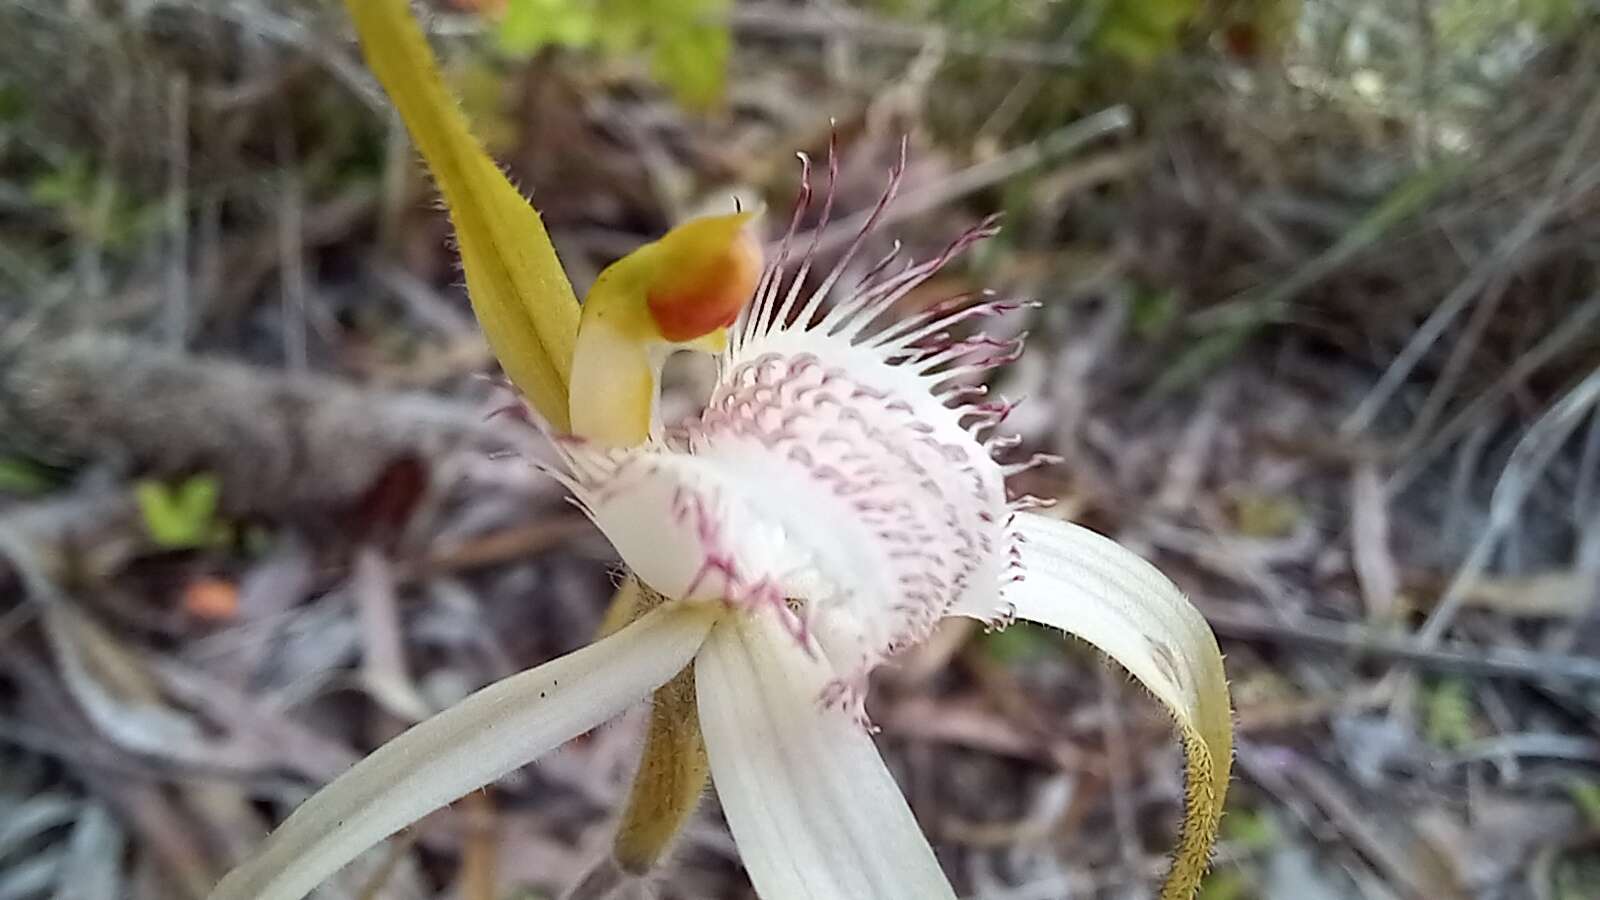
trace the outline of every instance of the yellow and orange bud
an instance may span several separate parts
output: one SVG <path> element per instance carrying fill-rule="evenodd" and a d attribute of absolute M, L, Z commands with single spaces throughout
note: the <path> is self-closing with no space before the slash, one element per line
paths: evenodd
<path fill-rule="evenodd" d="M 646 291 L 646 304 L 661 337 L 670 343 L 686 343 L 731 325 L 752 295 L 762 268 L 762 248 L 749 226 L 752 212 L 697 218 L 674 228 L 656 244 L 658 268 Z"/>
<path fill-rule="evenodd" d="M 726 332 L 754 292 L 762 264 L 761 244 L 749 226 L 754 213 L 738 213 L 693 219 L 612 264 L 598 276 L 584 303 L 570 382 L 573 434 L 615 446 L 628 446 L 646 439 L 654 417 L 663 347 L 718 352 L 726 345 Z"/>

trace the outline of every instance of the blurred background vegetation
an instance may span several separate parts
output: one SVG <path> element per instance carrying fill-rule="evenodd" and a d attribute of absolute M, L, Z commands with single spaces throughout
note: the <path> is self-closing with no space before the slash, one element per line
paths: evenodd
<path fill-rule="evenodd" d="M 1030 351 L 997 388 L 1029 399 L 1012 420 L 1028 444 L 1066 457 L 1025 487 L 1157 559 L 1194 598 L 1223 638 L 1240 713 L 1238 788 L 1207 898 L 1591 898 L 1600 896 L 1600 39 L 1600 4 L 1579 0 L 432 0 L 417 5 L 473 125 L 542 212 L 580 292 L 605 264 L 693 213 L 759 201 L 771 232 L 786 222 L 801 150 L 820 158 L 837 136 L 841 218 L 871 206 L 902 135 L 912 144 L 907 186 L 887 229 L 923 254 L 993 210 L 1006 227 L 915 302 L 983 285 L 1045 302 L 999 328 L 1032 332 Z M 332 0 L 0 0 L 0 899 L 197 897 L 305 793 L 402 726 L 490 680 L 583 643 L 610 591 L 604 546 L 511 451 L 540 452 L 528 429 L 484 415 L 506 402 L 462 292 L 445 216 Z M 918 814 L 964 895 L 992 899 L 1147 896 L 1178 810 L 1177 757 L 1156 707 L 1086 654 L 1029 628 L 988 635 L 954 628 L 881 679 L 872 715 Z M 554 898 L 601 848 L 638 742 L 637 723 L 624 723 L 415 829 L 344 875 L 329 897 Z M 662 897 L 750 896 L 712 804 L 656 887 Z M 675 367 L 669 409 L 691 411 L 705 370 Z M 850 237 L 838 222 L 820 232 L 828 253 Z"/>

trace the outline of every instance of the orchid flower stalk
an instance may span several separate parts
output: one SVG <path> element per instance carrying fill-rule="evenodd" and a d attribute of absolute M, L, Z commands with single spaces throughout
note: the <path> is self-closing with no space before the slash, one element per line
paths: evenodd
<path fill-rule="evenodd" d="M 403 0 L 348 0 L 369 63 L 390 93 L 439 183 L 456 226 L 474 310 L 506 372 L 550 430 L 559 460 L 549 466 L 631 569 L 608 634 L 585 648 L 489 686 L 390 741 L 306 801 L 212 895 L 215 900 L 296 900 L 367 848 L 437 808 L 489 783 L 656 694 L 645 758 L 616 842 L 617 865 L 633 872 L 651 865 L 697 801 L 708 770 L 753 885 L 764 900 L 954 898 L 950 884 L 874 745 L 864 703 L 872 670 L 923 641 L 943 618 L 964 615 L 1001 627 L 1019 617 L 1075 634 L 1122 665 L 1171 712 L 1185 749 L 1187 800 L 1163 898 L 1191 898 L 1207 865 L 1229 778 L 1232 721 L 1221 655 L 1206 622 L 1160 571 L 1110 539 L 1037 510 L 1036 501 L 1007 495 L 1006 476 L 1043 461 L 997 462 L 1017 442 L 1000 431 L 1010 404 L 985 400 L 982 379 L 1021 353 L 1021 341 L 957 335 L 1018 305 L 986 294 L 958 297 L 913 316 L 896 317 L 897 305 L 964 248 L 994 232 L 988 223 L 961 235 L 933 260 L 897 266 L 893 253 L 852 284 L 845 275 L 898 186 L 904 155 L 875 211 L 842 259 L 809 291 L 814 247 L 794 238 L 812 194 L 808 162 L 789 232 L 765 269 L 745 213 L 690 221 L 605 270 L 579 309 L 536 214 L 489 160 L 440 84 L 433 59 Z M 717 353 L 718 379 L 702 414 L 669 427 L 657 421 L 657 378 L 663 357 L 677 347 Z M 832 209 L 832 153 L 821 218 Z"/>

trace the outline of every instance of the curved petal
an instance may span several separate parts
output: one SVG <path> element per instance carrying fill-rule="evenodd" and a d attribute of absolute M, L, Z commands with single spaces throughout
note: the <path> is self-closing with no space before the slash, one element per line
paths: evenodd
<path fill-rule="evenodd" d="M 842 898 L 934 900 L 955 897 L 902 795 L 863 728 L 842 711 L 819 704 L 819 695 L 835 675 L 821 658 L 808 657 L 771 614 L 732 616 L 716 626 L 696 662 L 698 705 L 716 790 L 752 881 L 763 900 L 838 900 Z"/>
<path fill-rule="evenodd" d="M 579 323 L 579 305 L 539 216 L 497 166 L 468 128 L 467 122 L 441 80 L 435 59 L 404 0 L 345 0 L 369 66 L 387 91 L 440 188 L 457 234 L 470 301 L 494 353 L 510 379 L 553 426 L 564 431 L 568 424 L 568 381 Z"/>
<path fill-rule="evenodd" d="M 1078 525 L 1023 512 L 1013 525 L 1019 540 L 1022 580 L 1006 585 L 1001 595 L 1018 617 L 1060 628 L 1088 642 L 1123 666 L 1167 707 L 1181 729 L 1186 759 L 1187 792 L 1185 818 L 1174 860 L 1161 894 L 1164 900 L 1192 897 L 1206 869 L 1228 783 L 1232 757 L 1232 725 L 1229 695 L 1221 654 L 1209 626 L 1173 583 L 1149 563 L 1112 540 Z"/>
<path fill-rule="evenodd" d="M 212 894 L 210 900 L 297 900 L 368 847 L 443 805 L 518 768 L 543 753 L 615 716 L 683 669 L 703 642 L 718 610 L 678 605 L 658 609 L 609 638 L 487 687 L 388 742 L 307 800 L 271 835 L 255 855 L 225 877 Z"/>

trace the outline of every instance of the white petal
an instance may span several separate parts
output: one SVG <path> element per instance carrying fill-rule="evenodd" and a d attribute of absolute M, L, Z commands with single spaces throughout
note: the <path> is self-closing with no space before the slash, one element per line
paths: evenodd
<path fill-rule="evenodd" d="M 1112 540 L 1081 526 L 1035 514 L 1021 513 L 1012 525 L 1020 539 L 1022 580 L 1004 586 L 1001 599 L 1015 608 L 1015 616 L 1060 628 L 1088 642 L 1125 667 L 1180 718 L 1186 717 L 1226 682 L 1217 645 L 1208 624 L 1171 581 L 1148 562 Z"/>
<path fill-rule="evenodd" d="M 1187 770 L 1185 821 L 1161 897 L 1191 897 L 1206 867 L 1226 793 L 1232 755 L 1232 727 L 1229 694 L 1220 651 L 1206 621 L 1173 584 L 1152 565 L 1115 542 L 1083 527 L 1024 512 L 1012 525 L 1018 539 L 1022 580 L 1005 585 L 1000 596 L 1019 617 L 1060 628 L 1090 643 L 1123 666 L 1167 707 L 1182 731 Z"/>
<path fill-rule="evenodd" d="M 210 900 L 297 900 L 368 847 L 452 800 L 493 781 L 614 716 L 671 678 L 691 660 L 715 618 L 715 610 L 678 605 L 660 608 L 612 636 L 543 665 L 491 685 L 391 740 L 307 800 L 268 838 L 258 853 L 224 878 Z"/>
<path fill-rule="evenodd" d="M 867 733 L 848 715 L 820 705 L 817 697 L 835 675 L 822 659 L 808 657 L 768 615 L 744 615 L 726 618 L 712 633 L 696 662 L 698 703 L 716 790 L 752 881 L 763 900 L 897 900 L 932 900 L 955 897 L 909 808 Z"/>

